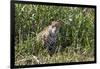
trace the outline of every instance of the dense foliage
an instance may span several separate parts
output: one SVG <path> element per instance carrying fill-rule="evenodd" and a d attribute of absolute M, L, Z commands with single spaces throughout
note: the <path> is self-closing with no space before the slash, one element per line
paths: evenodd
<path fill-rule="evenodd" d="M 93 61 L 94 59 L 94 32 L 95 34 L 94 27 L 94 17 L 95 13 L 93 12 L 96 11 L 92 8 L 77 7 L 57 6 L 42 5 L 26 4 L 15 4 L 15 41 L 16 39 L 15 46 L 15 64 L 17 65 L 32 64 L 36 64 L 35 60 L 31 58 L 33 54 L 38 52 L 40 54 L 36 55 L 41 62 L 46 63 L 51 63 L 74 62 L 89 61 Z M 43 54 L 43 50 L 42 52 L 38 50 L 41 50 L 40 44 L 37 44 L 35 41 L 36 34 L 38 34 L 44 27 L 48 26 L 51 19 L 53 19 L 61 21 L 61 26 L 57 40 L 56 47 L 58 48 L 59 52 L 56 53 L 51 57 L 46 53 Z"/>

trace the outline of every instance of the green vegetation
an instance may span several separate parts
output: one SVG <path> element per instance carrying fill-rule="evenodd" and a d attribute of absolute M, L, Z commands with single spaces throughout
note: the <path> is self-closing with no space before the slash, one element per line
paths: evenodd
<path fill-rule="evenodd" d="M 95 16 L 94 9 L 92 8 L 87 8 L 77 7 L 57 6 L 52 6 L 28 4 L 15 4 L 15 65 L 26 65 L 37 64 L 37 59 L 42 63 L 47 63 L 45 64 L 54 63 L 62 63 L 75 62 L 90 61 L 94 61 L 94 32 L 95 34 L 94 27 L 94 14 Z M 41 44 L 37 44 L 35 40 L 36 34 L 38 34 L 44 27 L 48 26 L 51 19 L 61 20 L 61 27 L 58 36 L 56 46 L 58 50 L 53 56 L 49 56 L 49 55 L 46 51 L 46 50 L 42 48 Z M 38 59 L 33 58 L 35 55 L 37 58 Z"/>

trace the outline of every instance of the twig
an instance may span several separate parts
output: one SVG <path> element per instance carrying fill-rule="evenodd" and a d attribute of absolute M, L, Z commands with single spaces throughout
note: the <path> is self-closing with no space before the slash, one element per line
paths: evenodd
<path fill-rule="evenodd" d="M 35 59 L 38 64 L 42 64 L 37 58 L 37 57 L 33 55 L 32 57 Z"/>

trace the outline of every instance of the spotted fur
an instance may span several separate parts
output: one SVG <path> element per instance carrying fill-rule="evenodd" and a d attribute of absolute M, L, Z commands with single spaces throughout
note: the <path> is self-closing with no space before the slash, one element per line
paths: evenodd
<path fill-rule="evenodd" d="M 59 33 L 60 23 L 57 21 L 53 21 L 52 20 L 51 25 L 47 26 L 49 27 L 44 28 L 44 30 L 40 32 L 37 36 L 37 41 L 42 41 L 42 44 L 47 50 L 50 55 L 54 54 L 56 47 L 56 45 L 55 47 L 58 31 Z"/>

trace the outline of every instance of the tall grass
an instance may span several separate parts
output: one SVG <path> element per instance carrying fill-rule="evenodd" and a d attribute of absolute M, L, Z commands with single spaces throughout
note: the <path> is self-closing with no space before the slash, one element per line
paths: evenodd
<path fill-rule="evenodd" d="M 15 4 L 15 34 L 16 32 L 15 41 L 15 64 L 18 65 L 26 65 L 37 64 L 37 63 L 34 58 L 31 58 L 35 55 L 40 62 L 44 64 L 55 63 L 76 62 L 93 61 L 94 59 L 94 32 L 95 34 L 94 27 L 94 14 L 95 16 L 94 9 L 92 8 L 77 7 L 57 6 L 42 5 L 26 4 Z M 57 37 L 56 48 L 57 46 L 57 51 L 52 57 L 47 53 L 46 49 L 43 48 L 40 44 L 35 41 L 36 34 L 37 34 L 41 31 L 42 31 L 44 27 L 48 26 L 51 19 L 60 20 L 61 22 L 61 27 L 59 31 L 59 33 Z"/>

